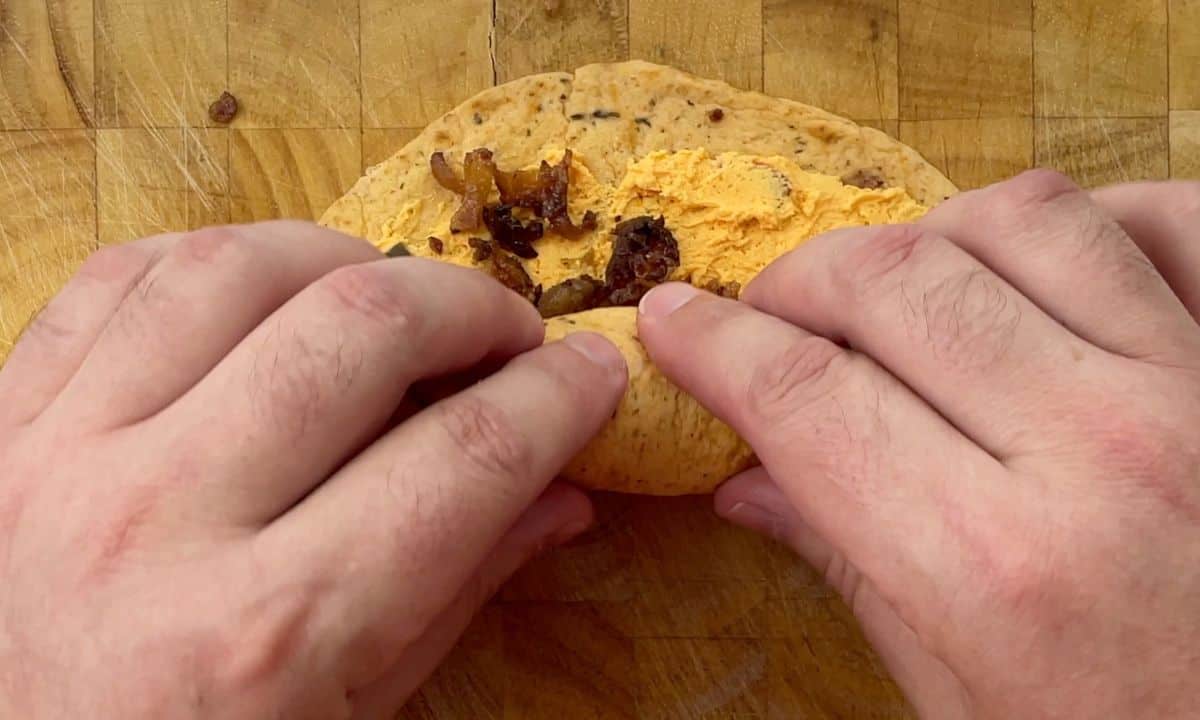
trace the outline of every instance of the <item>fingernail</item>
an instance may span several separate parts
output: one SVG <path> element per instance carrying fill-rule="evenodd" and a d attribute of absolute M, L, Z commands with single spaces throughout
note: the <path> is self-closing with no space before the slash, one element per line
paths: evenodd
<path fill-rule="evenodd" d="M 778 540 L 783 540 L 786 529 L 786 522 L 783 517 L 764 508 L 744 502 L 737 502 L 724 513 L 725 518 L 736 524 L 769 536 Z"/>
<path fill-rule="evenodd" d="M 699 290 L 689 284 L 674 282 L 656 287 L 643 296 L 639 304 L 639 314 L 649 317 L 667 317 L 700 294 Z"/>
<path fill-rule="evenodd" d="M 558 546 L 566 543 L 583 533 L 589 527 L 588 523 L 582 522 L 576 522 L 567 524 L 552 534 L 548 539 L 549 546 Z"/>
<path fill-rule="evenodd" d="M 595 364 L 610 370 L 623 370 L 626 364 L 624 358 L 614 344 L 599 334 L 588 332 L 577 332 L 564 337 L 563 342 L 584 356 Z"/>

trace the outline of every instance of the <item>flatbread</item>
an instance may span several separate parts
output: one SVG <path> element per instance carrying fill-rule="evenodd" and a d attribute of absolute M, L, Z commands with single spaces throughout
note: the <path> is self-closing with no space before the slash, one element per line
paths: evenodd
<path fill-rule="evenodd" d="M 449 202 L 455 202 L 453 194 L 438 185 L 429 172 L 429 156 L 440 149 L 459 159 L 465 150 L 483 146 L 502 146 L 505 160 L 519 166 L 535 163 L 541 159 L 544 146 L 563 143 L 567 128 L 564 106 L 572 91 L 572 75 L 565 73 L 549 73 L 525 77 L 481 92 L 435 121 L 388 160 L 371 168 L 349 191 L 326 210 L 319 223 L 379 244 L 383 236 L 383 223 L 394 215 L 407 198 L 425 196 L 440 197 Z"/>
<path fill-rule="evenodd" d="M 739 90 L 723 82 L 699 78 L 669 67 L 638 61 L 624 63 L 587 65 L 575 71 L 573 90 L 566 103 L 567 114 L 592 114 L 597 110 L 619 112 L 620 118 L 569 123 L 565 145 L 577 152 L 599 180 L 611 181 L 631 157 L 641 157 L 652 151 L 703 148 L 714 154 L 727 151 L 792 158 L 804 169 L 840 177 L 862 172 L 878 176 L 887 186 L 902 187 L 917 201 L 930 207 L 957 191 L 953 184 L 912 149 L 881 132 L 802 103 Z M 721 122 L 711 122 L 708 113 L 720 108 Z"/>
<path fill-rule="evenodd" d="M 754 451 L 727 425 L 716 418 L 691 397 L 682 392 L 660 373 L 636 338 L 636 308 L 614 306 L 549 319 L 546 323 L 546 341 L 558 340 L 573 332 L 588 331 L 604 335 L 620 349 L 628 364 L 629 388 L 623 401 L 623 412 L 637 411 L 637 416 L 618 414 L 618 421 L 609 423 L 597 438 L 565 469 L 563 475 L 581 486 L 645 494 L 672 495 L 708 492 L 732 474 L 753 465 Z"/>
<path fill-rule="evenodd" d="M 736 89 L 717 81 L 701 79 L 671 68 L 638 61 L 583 66 L 574 73 L 551 73 L 526 77 L 479 93 L 435 122 L 391 158 L 374 167 L 323 215 L 321 224 L 365 238 L 386 250 L 397 241 L 392 228 L 402 208 L 409 226 L 432 227 L 459 198 L 436 183 L 429 170 L 429 155 L 440 150 L 453 159 L 476 147 L 491 147 L 504 168 L 528 167 L 566 148 L 574 153 L 572 176 L 610 185 L 618 184 L 629 162 L 656 152 L 704 149 L 713 154 L 735 152 L 787 158 L 805 170 L 841 178 L 852 184 L 867 183 L 902 189 L 920 204 L 930 207 L 956 192 L 954 185 L 912 149 L 878 131 L 800 103 Z M 636 339 L 636 311 L 631 308 L 606 308 L 551 319 L 547 323 L 548 341 L 581 329 L 600 332 L 618 344 L 630 365 L 630 388 L 613 421 L 565 471 L 564 477 L 583 486 L 619 491 L 667 495 L 711 492 L 723 479 L 753 464 L 753 452 L 733 431 L 659 374 Z M 412 237 L 410 245 L 417 254 L 429 254 L 424 237 Z M 536 262 L 525 264 L 537 282 Z M 611 228 L 610 218 L 602 218 L 602 231 Z M 452 261 L 467 263 L 460 251 Z M 599 243 L 600 233 L 584 243 Z"/>

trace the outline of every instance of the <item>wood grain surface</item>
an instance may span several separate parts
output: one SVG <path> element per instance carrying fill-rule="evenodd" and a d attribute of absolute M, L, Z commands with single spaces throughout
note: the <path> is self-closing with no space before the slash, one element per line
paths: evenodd
<path fill-rule="evenodd" d="M 0 0 L 0 359 L 29 319 L 95 247 L 162 231 L 283 216 L 314 218 L 372 163 L 382 160 L 442 112 L 483 87 L 530 73 L 633 57 L 667 63 L 743 86 L 820 105 L 885 130 L 917 148 L 965 188 L 996 181 L 1036 164 L 1059 167 L 1087 185 L 1146 178 L 1200 178 L 1200 0 L 175 0 Z M 779 548 L 717 521 L 706 498 L 648 499 L 600 495 L 598 526 L 570 546 L 545 556 L 514 578 L 473 625 L 447 662 L 402 714 L 402 718 L 905 718 L 912 714 L 842 604 L 813 571 Z M 207 106 L 225 88 L 239 97 L 242 109 L 231 127 L 216 126 L 207 116 Z"/>

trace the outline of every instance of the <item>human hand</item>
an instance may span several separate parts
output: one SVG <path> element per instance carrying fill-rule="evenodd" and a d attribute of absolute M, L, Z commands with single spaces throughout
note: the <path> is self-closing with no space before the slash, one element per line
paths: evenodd
<path fill-rule="evenodd" d="M 591 520 L 591 506 L 580 491 L 548 482 L 611 415 L 625 386 L 625 365 L 615 347 L 596 335 L 579 335 L 542 347 L 542 321 L 530 304 L 478 272 L 414 258 L 389 260 L 364 242 L 303 223 L 279 222 L 156 237 L 96 253 L 32 324 L 0 371 L 0 717 L 156 718 L 161 717 L 389 717 L 453 643 L 479 605 L 532 553 L 579 533 Z M 492 376 L 421 411 L 403 402 L 412 383 L 514 358 Z"/>
<path fill-rule="evenodd" d="M 808 558 L 841 593 L 921 716 L 931 718 L 1167 718 L 1193 714 L 1200 705 L 1200 297 L 1200 184 L 1124 185 L 1088 194 L 1055 172 L 1035 171 L 1008 182 L 952 198 L 912 226 L 847 229 L 814 239 L 770 267 L 746 288 L 741 303 L 719 299 L 676 284 L 658 288 L 643 300 L 638 332 L 660 369 L 743 434 L 763 463 L 723 485 L 715 499 L 717 511 L 734 522 L 774 536 Z"/>

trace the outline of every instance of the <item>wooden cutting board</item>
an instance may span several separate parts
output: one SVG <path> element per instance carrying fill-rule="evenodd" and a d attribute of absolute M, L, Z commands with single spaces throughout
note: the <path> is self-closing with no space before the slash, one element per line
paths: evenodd
<path fill-rule="evenodd" d="M 314 218 L 371 164 L 380 161 L 447 108 L 484 87 L 532 72 L 566 70 L 587 62 L 641 57 L 827 108 L 881 128 L 918 148 L 964 188 L 994 181 L 1035 164 L 1057 166 L 1088 185 L 1143 178 L 1200 177 L 1200 0 L 420 0 L 0 0 L 0 359 L 29 318 L 93 248 L 155 232 L 284 216 Z M 539 560 L 510 583 L 467 634 L 447 664 L 411 703 L 403 718 L 900 718 L 911 713 L 856 629 L 852 616 L 811 571 L 780 549 L 714 519 L 707 498 L 666 500 L 600 496 L 600 525 L 577 543 Z M 206 107 L 226 88 L 239 98 L 243 110 L 228 129 L 208 121 Z"/>

